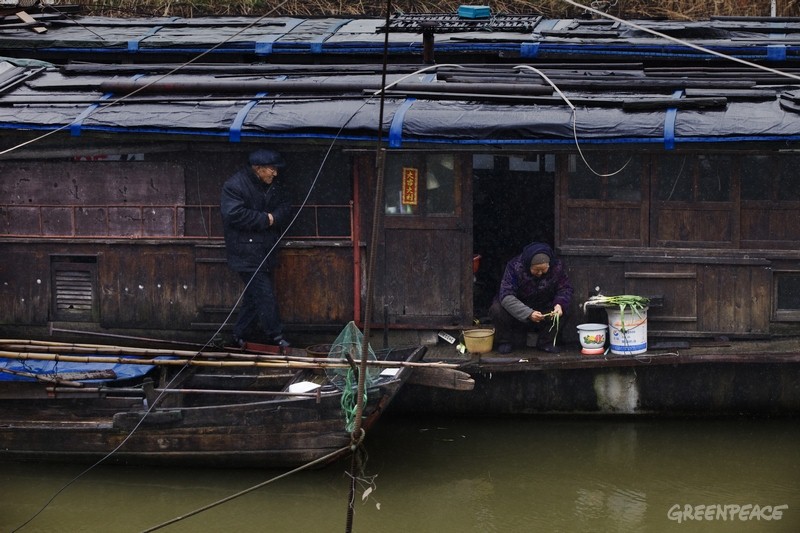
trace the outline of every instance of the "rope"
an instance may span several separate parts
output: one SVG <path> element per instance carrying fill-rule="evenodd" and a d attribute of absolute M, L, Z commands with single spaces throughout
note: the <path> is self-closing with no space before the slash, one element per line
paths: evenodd
<path fill-rule="evenodd" d="M 351 447 L 345 447 L 332 452 L 325 456 L 317 459 L 285 473 L 229 496 L 199 508 L 181 516 L 172 519 L 142 531 L 142 533 L 149 533 L 186 519 L 247 494 L 283 478 L 332 459 L 349 451 Z"/>
<path fill-rule="evenodd" d="M 340 403 L 345 416 L 345 430 L 353 435 L 356 429 L 360 429 L 360 424 L 356 425 L 356 421 L 360 417 L 357 407 L 359 402 L 357 400 L 358 396 L 354 381 L 355 377 L 352 369 L 348 368 L 345 377 L 345 382 Z M 358 389 L 362 397 L 362 406 L 367 400 L 366 387 L 362 389 Z"/>
<path fill-rule="evenodd" d="M 382 61 L 382 74 L 379 110 L 379 119 L 377 127 L 376 150 L 376 163 L 377 171 L 370 245 L 368 263 L 366 271 L 367 283 L 365 299 L 364 324 L 364 330 L 362 342 L 362 354 L 358 377 L 358 394 L 354 424 L 351 440 L 353 452 L 357 449 L 364 436 L 364 432 L 361 423 L 364 405 L 366 365 L 369 349 L 370 327 L 374 286 L 374 275 L 379 236 L 378 231 L 380 224 L 382 209 L 378 208 L 383 203 L 384 189 L 385 149 L 381 146 L 382 142 L 383 120 L 385 108 L 385 99 L 388 58 L 389 38 L 389 30 L 391 14 L 391 0 L 386 0 L 384 43 Z M 345 529 L 346 533 L 352 533 L 356 484 L 355 475 L 353 472 L 351 479 Z M 351 455 L 351 472 L 355 471 L 357 464 L 356 452 Z"/>

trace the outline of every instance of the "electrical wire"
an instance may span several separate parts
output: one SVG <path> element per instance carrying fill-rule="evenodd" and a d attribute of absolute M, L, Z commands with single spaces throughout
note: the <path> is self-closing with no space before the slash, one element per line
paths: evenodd
<path fill-rule="evenodd" d="M 390 86 L 386 86 L 374 93 L 359 106 L 341 126 L 332 140 L 314 177 L 308 191 L 299 208 L 276 242 L 263 258 L 256 272 L 262 267 L 274 251 L 279 243 L 285 236 L 299 216 L 314 190 L 326 163 L 336 143 L 342 132 L 355 117 L 376 96 L 384 93 Z M 127 442 L 166 393 L 162 391 L 147 409 L 140 420 L 118 446 L 112 450 L 105 456 L 76 476 L 62 487 L 45 503 L 43 507 L 24 523 L 12 531 L 16 532 L 23 528 L 45 510 L 55 498 L 76 481 L 107 460 L 127 443 Z M 228 314 L 219 327 L 211 337 L 197 352 L 189 361 L 195 358 L 213 342 L 228 323 L 254 278 L 255 274 L 248 281 Z M 462 68 L 462 65 L 450 64 L 428 66 L 406 75 L 403 79 L 442 67 L 455 67 Z M 168 389 L 189 365 L 187 364 L 180 368 L 164 389 Z M 180 66 L 169 73 L 178 72 Z M 382 130 L 381 124 L 378 130 Z M 184 64 L 189 65 L 191 61 Z"/>
<path fill-rule="evenodd" d="M 296 213 L 276 243 L 267 253 L 260 265 L 264 263 L 287 233 L 308 201 L 317 183 L 327 161 L 342 132 L 358 113 L 365 106 L 376 96 L 385 92 L 390 87 L 388 85 L 374 93 L 362 103 L 341 126 L 330 143 L 307 194 Z M 227 501 L 268 484 L 271 480 L 245 490 L 237 494 L 201 508 L 191 513 L 144 531 L 150 532 L 203 511 L 207 510 Z M 238 305 L 253 278 L 251 277 L 246 287 L 242 292 L 226 318 L 214 336 L 218 335 L 230 319 L 235 309 Z M 446 64 L 425 67 L 410 74 L 406 77 L 417 75 L 438 68 L 447 66 L 462 68 L 462 65 Z M 363 440 L 363 429 L 357 424 L 354 432 L 361 436 L 357 440 Z M 277 479 L 306 468 L 311 465 L 305 465 L 275 479 Z M 352 451 L 353 444 L 344 449 Z M 340 450 L 330 455 L 341 454 Z M 315 460 L 312 464 L 317 464 L 321 460 Z M 379 125 L 379 132 L 382 131 L 382 125 Z"/>
<path fill-rule="evenodd" d="M 621 19 L 571 0 L 562 0 L 570 5 L 592 12 L 600 16 L 694 49 L 758 69 L 800 81 L 800 76 L 757 64 L 675 38 L 637 24 Z M 283 238 L 307 203 L 331 152 L 341 133 L 363 107 L 379 94 L 383 95 L 389 88 L 409 77 L 431 70 L 443 67 L 463 67 L 462 65 L 442 64 L 427 66 L 385 86 L 365 100 L 340 128 L 332 140 L 300 208 L 281 235 L 278 242 Z M 163 391 L 148 408 L 144 415 L 117 447 L 62 486 L 39 510 L 26 521 L 12 531 L 19 531 L 41 514 L 62 492 L 89 472 L 104 462 L 124 446 L 163 396 Z M 156 83 L 200 59 L 257 24 L 289 1 L 285 0 L 243 29 L 151 82 Z M 576 108 L 552 81 L 539 70 L 528 65 L 520 65 L 514 68 L 526 68 L 538 73 L 552 86 L 570 107 L 573 115 L 573 130 L 578 150 L 586 163 L 577 140 L 577 135 L 575 114 Z M 0 157 L 6 154 L 44 139 L 70 127 L 70 123 L 37 137 L 7 149 L 0 151 Z M 198 350 L 195 357 L 211 344 L 231 318 L 253 278 L 251 278 L 222 324 L 209 341 Z M 98 106 L 87 114 L 85 118 L 111 106 L 118 104 L 147 88 L 150 83 L 112 102 Z M 184 365 L 164 388 L 168 388 L 189 365 Z M 262 266 L 277 246 L 277 242 L 267 253 L 261 263 Z M 284 475 L 288 475 L 310 465 L 305 465 Z M 254 490 L 268 483 L 266 482 L 247 490 Z M 219 502 L 223 503 L 241 494 L 240 493 Z M 196 511 L 198 512 L 212 507 L 218 503 Z M 377 129 L 382 132 L 382 123 Z"/>
<path fill-rule="evenodd" d="M 573 104 L 553 81 L 540 70 L 529 65 L 518 65 L 513 69 L 526 69 L 531 70 L 538 74 L 549 84 L 550 84 L 557 93 L 571 109 L 573 137 L 578 152 L 586 167 L 594 174 L 600 177 L 609 177 L 617 174 L 623 171 L 632 159 L 632 155 L 625 163 L 622 167 L 615 171 L 610 173 L 604 174 L 594 170 L 584 155 L 579 142 L 576 123 L 577 119 L 577 114 L 575 105 Z"/>
<path fill-rule="evenodd" d="M 676 38 L 646 27 L 614 16 L 604 12 L 571 0 L 561 0 L 564 2 L 578 8 L 586 10 L 602 17 L 650 34 L 693 49 L 754 68 L 762 70 L 785 77 L 800 81 L 800 76 L 755 63 L 720 52 Z"/>
<path fill-rule="evenodd" d="M 164 395 L 163 390 L 149 406 L 139 421 L 119 444 L 104 456 L 75 476 L 54 493 L 47 502 L 27 520 L 12 531 L 16 532 L 25 527 L 38 516 L 67 488 L 98 466 L 106 461 L 125 445 L 155 407 Z M 281 4 L 254 20 L 251 24 L 214 46 L 153 81 L 154 83 L 168 76 L 193 63 L 255 25 L 284 5 L 289 0 L 285 0 Z M 0 152 L 0 156 L 43 139 L 55 133 L 66 129 L 70 125 L 66 125 L 46 134 L 30 140 Z M 147 85 L 112 103 L 92 110 L 87 116 L 123 101 L 128 97 L 144 89 Z M 211 339 L 204 344 L 190 360 L 191 361 L 210 345 L 225 325 L 224 322 Z M 175 375 L 164 388 L 168 389 L 189 366 L 188 363 L 177 371 Z M 228 320 L 237 306 L 242 299 L 243 292 L 228 316 Z"/>
<path fill-rule="evenodd" d="M 110 107 L 122 103 L 131 97 L 143 91 L 152 85 L 157 83 L 199 60 L 232 40 L 253 27 L 285 5 L 290 0 L 283 0 L 282 2 L 264 14 L 255 19 L 249 24 L 220 42 L 167 72 L 129 93 L 115 100 L 108 102 L 99 102 L 95 108 L 90 108 L 87 113 L 83 116 L 84 120 L 97 113 Z M 67 124 L 51 131 L 7 149 L 0 151 L 0 157 L 6 154 L 29 145 L 40 141 L 52 135 L 70 128 L 72 124 Z"/>

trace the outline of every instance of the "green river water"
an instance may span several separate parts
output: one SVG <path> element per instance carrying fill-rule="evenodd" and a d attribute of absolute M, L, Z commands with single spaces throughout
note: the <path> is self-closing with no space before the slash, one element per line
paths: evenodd
<path fill-rule="evenodd" d="M 386 417 L 366 438 L 368 456 L 355 501 L 352 532 L 372 533 L 563 532 L 800 532 L 800 424 L 794 419 L 605 420 L 528 418 L 482 419 Z M 58 493 L 84 466 L 0 463 L 0 530 L 28 532 L 140 532 L 280 475 L 283 471 L 267 470 L 162 469 L 106 466 L 94 469 Z M 296 473 L 224 504 L 159 530 L 166 532 L 339 532 L 346 531 L 350 460 L 345 460 L 320 470 Z M 43 511 L 23 527 L 19 527 L 44 507 Z"/>

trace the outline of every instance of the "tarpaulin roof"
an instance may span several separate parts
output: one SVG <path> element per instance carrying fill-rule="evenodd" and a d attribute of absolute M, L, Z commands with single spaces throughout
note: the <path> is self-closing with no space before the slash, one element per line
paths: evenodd
<path fill-rule="evenodd" d="M 549 20 L 534 16 L 473 21 L 447 16 L 437 22 L 434 52 L 439 65 L 411 64 L 407 60 L 423 54 L 418 18 L 393 18 L 389 35 L 390 54 L 403 54 L 388 64 L 386 97 L 381 110 L 383 20 L 320 18 L 111 19 L 99 17 L 49 20 L 46 33 L 0 26 L 0 46 L 9 57 L 0 64 L 0 130 L 63 130 L 74 136 L 102 133 L 178 135 L 232 141 L 270 139 L 370 141 L 377 137 L 379 116 L 383 116 L 380 134 L 394 147 L 425 144 L 565 144 L 574 142 L 660 144 L 670 148 L 678 143 L 769 141 L 791 142 L 800 139 L 800 62 L 800 19 L 721 19 L 701 22 L 635 21 L 639 25 L 724 53 L 768 66 L 765 70 L 718 57 L 626 25 L 603 20 Z M 128 65 L 110 59 L 109 53 L 124 54 Z M 238 53 L 203 62 L 207 55 Z M 165 52 L 171 61 L 153 63 Z M 78 59 L 81 63 L 58 60 L 60 56 Z M 49 67 L 31 60 L 51 60 Z"/>

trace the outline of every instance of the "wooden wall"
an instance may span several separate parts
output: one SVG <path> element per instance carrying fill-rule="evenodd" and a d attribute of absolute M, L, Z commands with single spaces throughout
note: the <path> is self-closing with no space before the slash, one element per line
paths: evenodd
<path fill-rule="evenodd" d="M 654 298 L 657 303 L 648 310 L 648 333 L 657 336 L 671 337 L 728 336 L 763 336 L 769 334 L 772 303 L 770 292 L 772 272 L 769 261 L 765 259 L 744 259 L 730 255 L 722 256 L 718 254 L 689 256 L 687 250 L 666 253 L 655 250 L 629 250 L 614 248 L 563 247 L 560 252 L 567 265 L 575 290 L 575 302 L 572 310 L 574 322 L 570 326 L 586 321 L 591 317 L 580 308 L 595 287 L 599 287 L 603 295 L 635 294 Z"/>
<path fill-rule="evenodd" d="M 166 333 L 214 331 L 225 320 L 244 287 L 240 277 L 228 268 L 222 244 L 168 243 L 113 244 L 105 243 L 6 243 L 0 244 L 0 325 L 8 332 L 17 327 L 46 326 L 50 323 L 82 322 L 84 327 L 94 325 L 99 328 L 110 330 L 132 329 Z M 288 328 L 341 325 L 353 319 L 354 307 L 352 249 L 332 246 L 294 248 L 290 247 L 279 250 L 280 263 L 276 273 L 276 290 L 283 320 Z M 62 260 L 70 257 L 93 258 L 96 272 L 94 301 L 95 311 L 88 316 L 72 318 L 68 315 L 59 316 L 53 307 L 56 292 L 51 271 L 57 262 L 69 269 Z M 76 263 L 75 269 L 81 269 L 85 263 Z"/>
<path fill-rule="evenodd" d="M 142 330 L 165 335 L 214 331 L 227 318 L 245 284 L 229 269 L 225 258 L 219 203 L 221 184 L 247 161 L 248 147 L 228 148 L 199 144 L 190 149 L 181 143 L 142 145 L 129 149 L 137 153 L 125 157 L 126 147 L 114 146 L 109 156 L 82 157 L 83 141 L 77 141 L 74 149 L 41 150 L 42 157 L 0 163 L 0 323 L 5 331 L 73 321 L 85 329 Z M 280 248 L 280 265 L 276 273 L 276 289 L 286 327 L 340 326 L 353 319 L 355 306 L 352 232 L 352 175 L 347 166 L 349 158 L 338 153 L 330 156 L 321 176 L 326 186 L 312 189 L 308 219 Z M 324 151 L 297 150 L 283 152 L 289 164 L 286 180 L 294 202 L 301 202 L 316 179 Z M 88 313 L 70 306 L 77 301 L 88 302 Z M 92 279 L 83 283 L 88 272 Z"/>
<path fill-rule="evenodd" d="M 663 190 L 673 175 L 665 171 L 661 154 L 649 154 L 642 165 L 640 201 L 621 201 L 610 199 L 611 193 L 602 190 L 593 198 L 574 198 L 584 190 L 569 184 L 570 179 L 585 179 L 562 163 L 559 179 L 557 247 L 568 265 L 576 289 L 575 320 L 585 320 L 579 306 L 598 285 L 603 294 L 635 294 L 658 297 L 658 305 L 649 310 L 649 334 L 666 336 L 764 336 L 775 332 L 779 321 L 781 332 L 800 331 L 800 314 L 792 310 L 778 310 L 776 272 L 799 273 L 800 226 L 797 222 L 798 200 L 781 194 L 778 180 L 773 179 L 770 169 L 785 168 L 796 163 L 796 159 L 782 160 L 775 154 L 776 160 L 762 170 L 744 155 L 708 156 L 701 154 L 668 155 L 668 160 L 675 164 L 676 156 L 691 169 L 689 186 L 682 183 L 681 198 L 672 198 L 672 190 Z M 723 162 L 705 175 L 702 171 L 717 161 Z M 711 189 L 701 187 L 704 179 L 713 181 Z M 718 180 L 715 173 L 724 171 L 725 175 Z M 740 170 L 749 162 L 750 172 Z M 598 188 L 606 182 L 597 179 Z"/>

